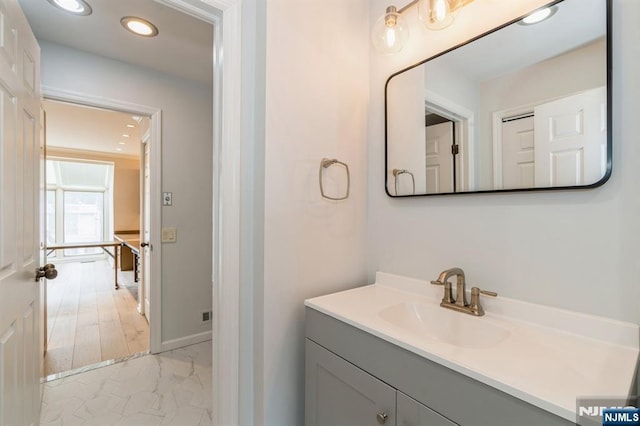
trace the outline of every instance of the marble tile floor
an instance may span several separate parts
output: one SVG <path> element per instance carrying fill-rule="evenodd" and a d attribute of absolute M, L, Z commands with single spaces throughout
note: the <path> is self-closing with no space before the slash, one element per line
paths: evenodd
<path fill-rule="evenodd" d="M 211 382 L 211 342 L 209 341 L 156 355 L 147 355 L 45 383 L 41 413 L 41 425 L 63 426 L 78 425 L 130 425 L 134 426 L 159 425 L 194 426 L 211 424 L 212 387 Z"/>

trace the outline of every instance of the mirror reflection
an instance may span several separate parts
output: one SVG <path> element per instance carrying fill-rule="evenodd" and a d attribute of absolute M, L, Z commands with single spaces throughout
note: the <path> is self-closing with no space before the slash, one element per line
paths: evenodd
<path fill-rule="evenodd" d="M 528 24 L 520 20 L 462 46 L 395 74 L 386 83 L 386 192 L 392 196 L 443 194 L 465 192 L 584 187 L 604 183 L 610 173 L 610 138 L 607 132 L 608 121 L 607 0 L 564 0 L 551 5 L 546 20 Z"/>

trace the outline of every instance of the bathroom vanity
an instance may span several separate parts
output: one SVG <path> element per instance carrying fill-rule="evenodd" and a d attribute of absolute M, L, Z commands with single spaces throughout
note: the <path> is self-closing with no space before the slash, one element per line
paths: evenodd
<path fill-rule="evenodd" d="M 305 422 L 307 426 L 337 424 L 433 425 L 521 425 L 568 425 L 576 423 L 576 398 L 593 396 L 626 396 L 635 393 L 634 382 L 638 358 L 639 328 L 635 325 L 503 298 L 484 299 L 486 316 L 477 317 L 441 308 L 442 288 L 421 281 L 378 272 L 375 284 L 306 301 L 306 375 Z"/>

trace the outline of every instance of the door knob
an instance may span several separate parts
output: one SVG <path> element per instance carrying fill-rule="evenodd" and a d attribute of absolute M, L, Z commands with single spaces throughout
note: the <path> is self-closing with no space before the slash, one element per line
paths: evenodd
<path fill-rule="evenodd" d="M 383 424 L 385 424 L 388 417 L 388 415 L 387 414 L 383 412 L 384 413 L 378 413 L 376 417 L 377 418 L 377 422 L 382 425 Z"/>
<path fill-rule="evenodd" d="M 53 264 L 47 264 L 37 269 L 36 270 L 36 276 L 35 280 L 37 281 L 41 279 L 42 278 L 50 279 L 54 279 L 58 276 L 58 272 Z"/>
<path fill-rule="evenodd" d="M 151 245 L 147 242 L 141 242 L 140 245 L 141 249 L 142 248 L 146 247 Z"/>

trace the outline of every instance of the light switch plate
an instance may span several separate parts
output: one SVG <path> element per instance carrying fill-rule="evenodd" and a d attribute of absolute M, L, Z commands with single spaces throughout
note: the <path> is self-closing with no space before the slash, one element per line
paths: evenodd
<path fill-rule="evenodd" d="M 173 243 L 177 241 L 177 231 L 175 227 L 163 227 L 162 230 L 162 234 L 161 238 L 163 243 Z"/>
<path fill-rule="evenodd" d="M 172 204 L 172 192 L 163 192 L 163 206 L 171 206 Z"/>

